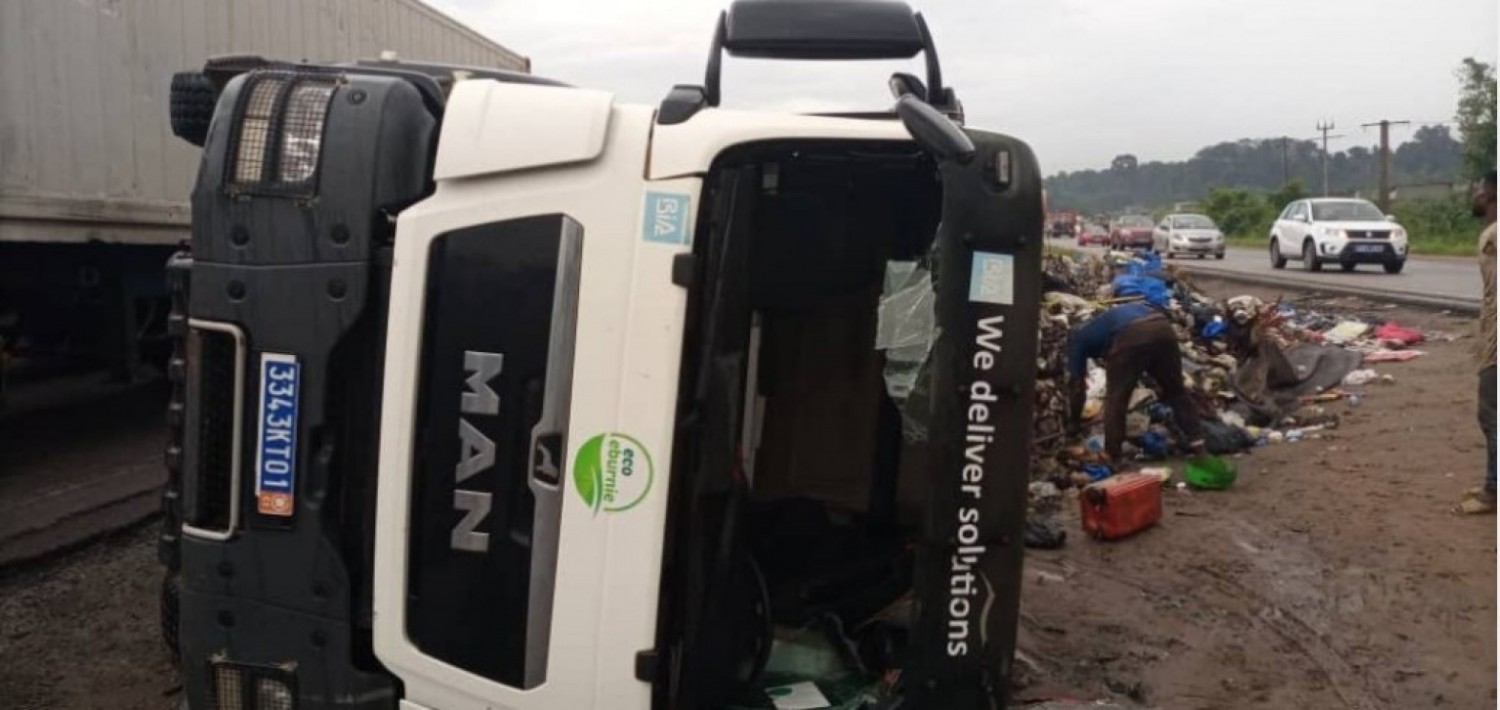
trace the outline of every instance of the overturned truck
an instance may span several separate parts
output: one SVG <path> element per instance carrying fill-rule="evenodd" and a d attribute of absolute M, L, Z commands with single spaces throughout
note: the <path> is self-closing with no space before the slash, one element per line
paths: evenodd
<path fill-rule="evenodd" d="M 777 0 L 742 0 L 720 17 L 704 85 L 674 87 L 659 107 L 619 105 L 610 94 L 502 72 L 450 72 L 434 66 L 257 64 L 210 70 L 216 101 L 209 126 L 181 130 L 205 151 L 193 199 L 193 248 L 173 261 L 178 391 L 173 467 L 161 553 L 168 569 L 164 620 L 192 708 L 682 708 L 770 706 L 759 684 L 790 629 L 833 628 L 872 706 L 942 709 L 1004 707 L 1018 611 L 1042 250 L 1041 178 L 1031 149 L 1012 137 L 965 127 L 921 16 L 900 3 L 847 1 L 836 8 Z M 926 78 L 893 76 L 894 110 L 856 115 L 784 115 L 719 109 L 721 54 L 779 59 L 926 58 Z M 914 397 L 888 395 L 886 355 L 873 346 L 890 263 L 915 261 L 930 277 L 930 340 L 918 357 Z"/>

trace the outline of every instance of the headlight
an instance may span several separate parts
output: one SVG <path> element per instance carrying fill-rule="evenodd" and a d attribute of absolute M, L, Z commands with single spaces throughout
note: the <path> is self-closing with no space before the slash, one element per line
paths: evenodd
<path fill-rule="evenodd" d="M 254 73 L 232 134 L 234 160 L 232 186 L 243 191 L 279 195 L 312 194 L 316 188 L 315 184 L 328 108 L 336 86 L 334 78 L 327 75 L 292 72 L 266 71 Z"/>
<path fill-rule="evenodd" d="M 283 142 L 280 159 L 280 181 L 286 183 L 300 183 L 309 180 L 315 173 L 318 166 L 322 135 L 328 108 L 335 86 L 330 83 L 301 83 L 293 88 L 286 102 L 286 112 L 283 121 Z"/>
<path fill-rule="evenodd" d="M 1345 230 L 1328 227 L 1322 228 L 1322 232 L 1326 237 L 1335 238 L 1345 238 Z"/>
<path fill-rule="evenodd" d="M 1405 230 L 1401 228 L 1397 228 L 1393 230 L 1392 235 L 1392 239 L 1403 240 L 1407 238 L 1407 234 Z"/>

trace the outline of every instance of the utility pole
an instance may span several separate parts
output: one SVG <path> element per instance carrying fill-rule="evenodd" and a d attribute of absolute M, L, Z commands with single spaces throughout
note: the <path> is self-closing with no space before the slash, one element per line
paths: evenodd
<path fill-rule="evenodd" d="M 1319 122 L 1315 128 L 1322 134 L 1322 156 L 1321 154 L 1323 184 L 1322 195 L 1326 197 L 1330 194 L 1328 165 L 1329 157 L 1328 148 L 1329 132 L 1336 127 L 1331 121 L 1326 123 Z"/>
<path fill-rule="evenodd" d="M 1381 120 L 1375 123 L 1362 124 L 1362 128 L 1380 126 L 1380 142 L 1381 154 L 1379 192 L 1378 203 L 1381 211 L 1388 214 L 1390 210 L 1390 160 L 1389 129 L 1391 125 L 1409 125 L 1411 121 L 1399 121 Z"/>

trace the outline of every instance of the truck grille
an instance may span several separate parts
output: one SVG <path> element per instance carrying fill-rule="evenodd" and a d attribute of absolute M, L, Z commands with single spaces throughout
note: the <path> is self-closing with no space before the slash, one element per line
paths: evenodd
<path fill-rule="evenodd" d="M 241 427 L 245 354 L 242 336 L 234 326 L 192 320 L 187 341 L 188 404 L 184 453 L 186 460 L 183 484 L 184 530 L 199 537 L 226 538 L 237 525 L 238 515 Z"/>
<path fill-rule="evenodd" d="M 1390 231 L 1386 230 L 1350 230 L 1346 232 L 1350 239 L 1389 239 L 1390 235 Z"/>

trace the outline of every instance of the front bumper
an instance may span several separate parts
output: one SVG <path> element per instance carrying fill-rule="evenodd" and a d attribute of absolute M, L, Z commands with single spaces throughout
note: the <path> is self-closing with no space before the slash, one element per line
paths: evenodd
<path fill-rule="evenodd" d="M 1386 242 L 1349 242 L 1338 248 L 1330 248 L 1330 253 L 1321 258 L 1320 261 L 1340 263 L 1388 263 L 1404 261 L 1407 255 L 1405 246 Z"/>
<path fill-rule="evenodd" d="M 1173 241 L 1170 246 L 1171 251 L 1175 253 L 1198 254 L 1223 254 L 1225 251 L 1225 246 L 1223 242 L 1215 242 L 1211 241 L 1203 242 L 1181 242 Z"/>

